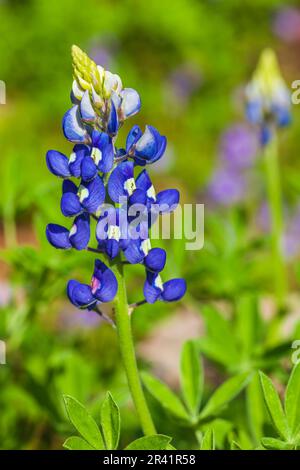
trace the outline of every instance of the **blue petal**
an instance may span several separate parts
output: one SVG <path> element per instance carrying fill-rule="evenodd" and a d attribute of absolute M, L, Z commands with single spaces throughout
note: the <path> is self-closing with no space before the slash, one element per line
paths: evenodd
<path fill-rule="evenodd" d="M 98 170 L 96 165 L 93 159 L 89 156 L 87 156 L 82 160 L 81 169 L 81 175 L 83 180 L 85 181 L 89 181 L 94 178 L 97 174 Z"/>
<path fill-rule="evenodd" d="M 69 161 L 69 168 L 72 175 L 72 176 L 76 177 L 80 177 L 81 175 L 81 166 L 82 162 L 85 157 L 85 156 L 89 155 L 89 149 L 86 145 L 78 144 L 76 145 L 75 145 Z"/>
<path fill-rule="evenodd" d="M 118 255 L 119 251 L 119 243 L 117 240 L 113 239 L 108 239 L 106 242 L 106 246 L 105 250 L 108 256 L 112 259 L 113 259 Z"/>
<path fill-rule="evenodd" d="M 121 103 L 121 113 L 123 118 L 125 118 L 125 119 L 138 113 L 141 107 L 141 102 L 140 97 L 136 90 L 135 90 L 131 88 L 125 88 L 121 93 L 122 102 Z"/>
<path fill-rule="evenodd" d="M 94 275 L 93 276 L 98 282 L 92 282 L 92 286 L 96 289 L 93 289 L 94 295 L 99 301 L 104 302 L 109 302 L 113 300 L 116 294 L 118 289 L 118 285 L 117 280 L 113 272 L 103 263 L 99 260 L 96 260 L 95 263 Z"/>
<path fill-rule="evenodd" d="M 113 136 L 117 134 L 119 126 L 117 111 L 113 101 L 111 99 L 111 104 L 109 116 L 108 121 L 107 129 L 109 134 Z"/>
<path fill-rule="evenodd" d="M 65 227 L 55 224 L 48 224 L 46 228 L 46 236 L 50 244 L 56 248 L 61 249 L 67 249 L 72 247 L 72 246 L 69 240 L 69 232 Z"/>
<path fill-rule="evenodd" d="M 67 293 L 68 297 L 72 304 L 79 308 L 87 308 L 96 305 L 96 301 L 91 291 L 91 287 L 85 284 L 82 284 L 75 280 L 69 280 L 67 287 Z"/>
<path fill-rule="evenodd" d="M 161 295 L 163 300 L 168 302 L 180 300 L 184 295 L 186 291 L 187 286 L 186 285 L 186 281 L 183 279 L 179 278 L 177 279 L 173 279 L 166 282 L 163 286 L 163 291 Z"/>
<path fill-rule="evenodd" d="M 71 176 L 68 165 L 69 161 L 67 157 L 63 154 L 57 151 L 53 150 L 49 150 L 46 155 L 46 161 L 48 168 L 54 175 L 65 178 Z"/>
<path fill-rule="evenodd" d="M 147 274 L 147 278 L 144 284 L 144 290 L 143 288 L 144 296 L 145 298 L 148 303 L 152 304 L 154 303 L 160 298 L 162 290 L 159 288 L 155 286 L 155 280 L 157 279 L 157 275 L 152 273 L 148 271 Z"/>
<path fill-rule="evenodd" d="M 248 120 L 252 123 L 256 124 L 260 124 L 262 120 L 262 106 L 260 102 L 258 101 L 249 101 L 246 107 L 246 116 Z"/>
<path fill-rule="evenodd" d="M 141 263 L 143 260 L 145 256 L 141 249 L 141 241 L 142 240 L 139 239 L 135 240 L 130 240 L 127 246 L 124 250 L 124 254 L 126 258 L 129 263 L 134 264 Z"/>
<path fill-rule="evenodd" d="M 67 217 L 79 215 L 82 211 L 82 208 L 77 195 L 72 192 L 67 192 L 65 193 L 64 193 L 61 199 L 61 210 L 63 215 Z"/>
<path fill-rule="evenodd" d="M 63 120 L 63 131 L 66 138 L 72 142 L 79 143 L 83 143 L 88 141 L 89 136 L 80 119 L 79 107 L 76 105 L 69 110 L 64 114 Z"/>
<path fill-rule="evenodd" d="M 94 110 L 90 99 L 89 92 L 90 91 L 86 90 L 83 95 L 82 99 L 80 103 L 80 111 L 82 119 L 88 122 L 93 122 L 96 118 L 96 114 Z"/>
<path fill-rule="evenodd" d="M 164 249 L 158 248 L 152 248 L 147 255 L 144 260 L 144 263 L 147 269 L 153 272 L 157 272 L 157 273 L 163 270 L 165 266 L 166 260 L 166 253 Z"/>
<path fill-rule="evenodd" d="M 132 147 L 142 135 L 142 132 L 139 126 L 138 125 L 134 125 L 130 131 L 127 137 L 126 142 L 126 152 L 129 153 Z"/>
<path fill-rule="evenodd" d="M 101 172 L 106 173 L 110 171 L 113 167 L 114 155 L 114 149 L 111 137 L 107 134 L 103 132 L 93 131 L 92 136 L 92 145 L 100 150 L 102 155 L 100 160 L 98 164 L 98 168 Z"/>
<path fill-rule="evenodd" d="M 153 131 L 153 127 L 151 126 L 146 126 L 145 131 L 143 134 L 136 143 L 135 150 L 134 154 L 139 157 L 141 157 L 147 160 L 151 160 L 155 155 L 158 150 L 156 135 Z"/>
<path fill-rule="evenodd" d="M 152 182 L 146 170 L 143 170 L 138 176 L 136 179 L 136 187 L 146 192 L 151 188 L 152 184 Z"/>
<path fill-rule="evenodd" d="M 134 166 L 133 162 L 126 161 L 121 163 L 115 168 L 110 176 L 108 183 L 108 192 L 111 199 L 115 202 L 119 202 L 119 199 L 123 196 L 127 196 L 128 192 L 126 188 L 126 182 L 133 179 L 134 175 Z"/>
<path fill-rule="evenodd" d="M 90 222 L 88 214 L 85 213 L 80 215 L 75 218 L 74 223 L 70 231 L 69 238 L 70 242 L 74 248 L 78 250 L 82 250 L 86 248 L 89 242 L 90 236 Z"/>
<path fill-rule="evenodd" d="M 283 127 L 288 126 L 291 122 L 291 114 L 289 109 L 285 106 L 274 106 L 274 107 L 273 111 L 276 117 L 277 123 L 279 127 Z"/>
<path fill-rule="evenodd" d="M 172 211 L 175 210 L 179 202 L 180 195 L 178 190 L 174 189 L 170 189 L 159 192 L 156 197 L 156 204 L 160 205 L 159 210 L 162 213 L 167 213 Z"/>
<path fill-rule="evenodd" d="M 262 125 L 260 139 L 262 146 L 267 145 L 272 138 L 272 130 L 270 126 L 266 125 L 264 125 L 263 127 Z"/>
<path fill-rule="evenodd" d="M 83 183 L 82 186 L 87 189 L 87 196 L 81 202 L 82 206 L 90 213 L 96 212 L 103 203 L 105 199 L 105 187 L 102 180 L 100 176 L 96 176 L 91 182 Z"/>

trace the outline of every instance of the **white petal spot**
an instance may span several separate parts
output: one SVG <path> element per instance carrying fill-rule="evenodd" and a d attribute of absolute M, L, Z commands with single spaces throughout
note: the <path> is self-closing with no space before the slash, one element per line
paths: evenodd
<path fill-rule="evenodd" d="M 74 152 L 72 152 L 69 159 L 69 163 L 73 163 L 76 159 L 76 153 Z"/>
<path fill-rule="evenodd" d="M 160 275 L 156 275 L 158 276 L 156 277 L 154 283 L 155 287 L 156 287 L 162 291 L 163 291 L 163 283 Z"/>
<path fill-rule="evenodd" d="M 81 203 L 89 196 L 89 192 L 87 188 L 81 185 L 79 188 L 78 193 L 77 192 L 80 201 Z"/>
<path fill-rule="evenodd" d="M 136 188 L 136 186 L 134 178 L 130 178 L 125 181 L 124 186 L 125 191 L 127 192 L 129 196 L 131 196 Z"/>
<path fill-rule="evenodd" d="M 119 226 L 114 225 L 110 225 L 108 229 L 108 239 L 113 239 L 117 241 L 121 240 L 120 239 L 120 230 Z"/>
<path fill-rule="evenodd" d="M 74 223 L 69 232 L 69 238 L 77 233 L 77 225 L 75 224 Z"/>
<path fill-rule="evenodd" d="M 94 147 L 92 148 L 91 157 L 94 161 L 97 166 L 102 159 L 102 154 L 101 150 L 96 147 Z"/>
<path fill-rule="evenodd" d="M 141 244 L 141 249 L 146 257 L 149 252 L 151 248 L 151 243 L 149 238 L 144 240 L 143 240 Z"/>
<path fill-rule="evenodd" d="M 151 185 L 151 186 L 147 191 L 147 196 L 155 201 L 156 199 L 156 193 L 153 185 Z"/>

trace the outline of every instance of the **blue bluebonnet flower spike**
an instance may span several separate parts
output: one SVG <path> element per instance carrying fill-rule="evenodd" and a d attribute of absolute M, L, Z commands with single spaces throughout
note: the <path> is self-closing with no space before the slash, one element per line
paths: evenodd
<path fill-rule="evenodd" d="M 125 148 L 117 148 L 116 141 L 119 130 L 125 120 L 139 112 L 141 105 L 139 94 L 133 88 L 124 88 L 120 77 L 106 70 L 94 62 L 77 46 L 72 46 L 74 77 L 71 93 L 72 106 L 65 114 L 62 125 L 64 136 L 74 144 L 70 157 L 56 150 L 48 150 L 46 160 L 49 171 L 56 176 L 63 179 L 60 206 L 62 214 L 73 221 L 67 227 L 52 223 L 47 226 L 46 235 L 49 243 L 58 249 L 90 250 L 97 253 L 110 264 L 115 258 L 119 263 L 138 264 L 144 266 L 146 277 L 143 291 L 145 299 L 135 304 L 176 301 L 182 298 L 186 290 L 185 279 L 173 279 L 163 283 L 160 274 L 166 263 L 166 251 L 160 248 L 151 246 L 149 232 L 152 224 L 161 213 L 173 211 L 179 202 L 179 192 L 175 189 L 169 189 L 156 193 L 148 172 L 144 169 L 136 176 L 136 167 L 152 164 L 161 158 L 165 152 L 167 140 L 154 126 L 148 125 L 143 130 L 135 124 L 127 135 Z M 72 279 L 67 284 L 67 295 L 72 304 L 81 309 L 95 310 L 101 313 L 101 304 L 112 301 L 117 294 L 118 286 L 114 273 L 102 260 L 96 259 L 92 278 L 89 285 Z M 134 225 L 131 211 L 135 205 L 141 206 L 143 216 L 139 223 Z M 95 237 L 99 245 L 95 248 L 89 247 L 93 220 L 95 219 Z"/>

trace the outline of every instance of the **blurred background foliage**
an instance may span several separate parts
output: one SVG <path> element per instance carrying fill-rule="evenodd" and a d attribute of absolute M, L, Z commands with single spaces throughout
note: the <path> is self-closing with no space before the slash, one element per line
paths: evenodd
<path fill-rule="evenodd" d="M 0 447 L 5 448 L 59 448 L 69 429 L 62 403 L 62 393 L 71 394 L 84 403 L 97 415 L 100 401 L 108 388 L 120 406 L 124 425 L 122 440 L 124 445 L 140 434 L 120 363 L 116 333 L 91 313 L 74 311 L 65 300 L 65 283 L 72 275 L 88 281 L 93 260 L 92 254 L 57 252 L 46 243 L 44 232 L 47 222 L 60 223 L 59 206 L 60 183 L 47 171 L 44 155 L 50 147 L 69 154 L 72 149 L 61 133 L 61 118 L 70 105 L 69 96 L 72 77 L 70 47 L 75 42 L 98 62 L 121 76 L 124 84 L 137 89 L 142 97 L 142 112 L 124 127 L 123 136 L 133 123 L 153 125 L 168 137 L 168 149 L 163 160 L 150 169 L 157 189 L 175 185 L 181 189 L 181 202 L 204 202 L 208 204 L 205 219 L 205 247 L 199 252 L 184 251 L 184 240 L 167 241 L 169 256 L 165 276 L 184 275 L 188 282 L 188 294 L 180 305 L 145 306 L 135 313 L 133 321 L 140 357 L 145 367 L 151 366 L 153 350 L 161 348 L 162 363 L 156 363 L 157 370 L 175 389 L 178 384 L 172 361 L 172 336 L 179 355 L 180 329 L 187 336 L 204 336 L 204 329 L 200 314 L 202 302 L 219 302 L 222 311 L 235 312 L 237 300 L 249 292 L 260 295 L 267 314 L 272 310 L 268 233 L 259 231 L 256 215 L 265 198 L 259 161 L 252 170 L 254 181 L 244 198 L 232 204 L 212 204 L 206 191 L 218 162 L 222 134 L 235 123 L 243 123 L 243 88 L 251 76 L 261 50 L 268 45 L 276 50 L 288 86 L 300 76 L 299 44 L 300 40 L 300 5 L 298 1 L 262 0 L 171 0 L 143 2 L 138 0 L 51 0 L 0 0 L 0 79 L 6 83 L 7 103 L 0 106 L 1 178 L 0 216 L 1 230 L 0 338 L 7 343 L 7 364 L 0 367 Z M 287 214 L 295 213 L 299 202 L 299 114 L 294 106 L 292 126 L 281 137 L 281 167 Z M 208 352 L 207 390 L 219 383 L 220 377 L 231 373 L 228 364 L 221 362 Z M 129 298 L 133 302 L 141 298 L 143 272 L 133 266 L 128 274 Z M 299 245 L 287 261 L 290 267 L 290 283 L 293 291 L 297 291 L 299 283 Z M 240 427 L 242 403 L 231 409 L 229 428 Z M 195 445 L 186 432 L 178 430 L 175 443 L 185 449 Z M 277 366 L 278 381 L 286 381 L 286 368 Z M 283 343 L 283 334 L 274 333 L 268 343 Z M 216 424 L 222 443 L 226 421 Z M 157 411 L 157 419 L 167 434 L 169 426 Z M 295 338 L 294 330 L 289 326 L 288 337 Z M 266 355 L 264 342 L 259 354 Z M 291 354 L 287 345 L 282 354 Z M 293 312 L 300 311 L 297 300 Z"/>

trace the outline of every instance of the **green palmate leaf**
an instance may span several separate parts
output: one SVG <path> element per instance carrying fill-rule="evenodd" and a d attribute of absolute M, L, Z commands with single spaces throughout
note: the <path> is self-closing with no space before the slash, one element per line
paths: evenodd
<path fill-rule="evenodd" d="M 265 402 L 270 416 L 273 424 L 277 431 L 284 439 L 288 439 L 289 435 L 289 431 L 287 422 L 286 417 L 284 413 L 280 399 L 276 390 L 271 380 L 263 373 L 259 371 L 261 384 L 263 391 Z"/>
<path fill-rule="evenodd" d="M 300 362 L 293 369 L 290 377 L 288 383 L 285 395 L 285 411 L 289 427 L 293 435 L 296 436 L 299 431 L 300 427 Z"/>
<path fill-rule="evenodd" d="M 262 438 L 261 441 L 262 444 L 265 449 L 274 450 L 291 450 L 295 447 L 293 445 L 275 438 L 270 438 L 264 437 L 266 438 Z"/>
<path fill-rule="evenodd" d="M 222 409 L 225 406 L 244 388 L 247 383 L 249 379 L 249 373 L 245 373 L 236 376 L 229 379 L 220 386 L 213 394 L 209 400 L 200 414 L 200 420 L 204 419 L 210 416 L 213 416 L 219 413 Z"/>
<path fill-rule="evenodd" d="M 219 350 L 222 350 L 222 354 L 228 363 L 236 363 L 240 361 L 240 353 L 237 347 L 235 338 L 233 330 L 230 322 L 223 317 L 216 309 L 210 306 L 206 306 L 203 310 L 203 314 L 207 331 L 207 335 L 211 341 L 217 346 Z"/>
<path fill-rule="evenodd" d="M 212 428 L 208 428 L 204 434 L 201 444 L 200 450 L 215 450 L 215 441 L 214 432 Z"/>
<path fill-rule="evenodd" d="M 246 397 L 247 415 L 250 427 L 251 433 L 257 445 L 263 436 L 263 426 L 265 419 L 265 412 L 264 401 L 261 387 L 259 379 L 259 374 L 256 372 L 253 376 L 251 382 L 248 384 L 246 392 Z"/>
<path fill-rule="evenodd" d="M 92 446 L 86 441 L 80 437 L 76 436 L 74 436 L 69 438 L 64 442 L 63 447 L 69 450 L 96 450 L 95 447 Z"/>
<path fill-rule="evenodd" d="M 167 436 L 159 434 L 155 435 L 149 436 L 146 436 L 138 439 L 130 443 L 125 449 L 126 450 L 166 450 L 170 444 L 171 440 L 171 438 Z"/>
<path fill-rule="evenodd" d="M 119 440 L 120 432 L 120 414 L 119 409 L 112 396 L 108 391 L 106 397 L 102 404 L 101 409 L 101 423 L 106 449 L 113 450 L 117 448 Z"/>
<path fill-rule="evenodd" d="M 151 374 L 143 372 L 142 375 L 142 379 L 145 386 L 152 396 L 159 401 L 162 406 L 172 414 L 177 417 L 186 420 L 190 419 L 182 403 L 176 395 L 163 383 L 151 375 Z"/>
<path fill-rule="evenodd" d="M 194 341 L 187 341 L 182 348 L 181 359 L 181 383 L 184 399 L 187 406 L 192 414 L 192 415 L 196 415 L 200 406 L 203 389 L 203 370 L 199 355 L 199 351 Z"/>
<path fill-rule="evenodd" d="M 252 295 L 245 295 L 239 299 L 237 307 L 237 335 L 241 348 L 241 354 L 244 359 L 249 358 L 254 347 L 257 334 L 258 324 L 258 313 L 257 298 Z"/>
<path fill-rule="evenodd" d="M 100 431 L 96 423 L 92 417 L 86 409 L 81 403 L 71 396 L 65 395 L 64 400 L 67 412 L 70 420 L 74 426 L 81 435 L 90 445 L 99 450 L 105 449 L 103 439 Z"/>

